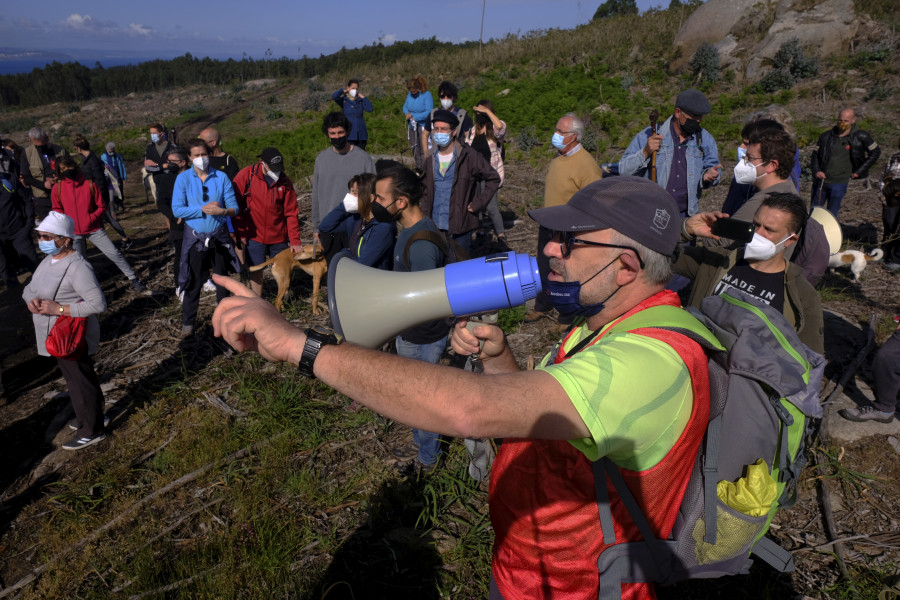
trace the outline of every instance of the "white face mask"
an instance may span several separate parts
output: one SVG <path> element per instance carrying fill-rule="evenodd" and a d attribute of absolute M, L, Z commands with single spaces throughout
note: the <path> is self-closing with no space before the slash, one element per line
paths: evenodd
<path fill-rule="evenodd" d="M 758 233 L 754 233 L 752 240 L 745 246 L 744 253 L 744 258 L 748 260 L 753 260 L 764 261 L 770 259 L 776 255 L 778 251 L 778 247 L 783 244 L 795 234 L 791 234 L 776 244 Z"/>
<path fill-rule="evenodd" d="M 451 109 L 453 105 L 453 100 L 451 99 L 441 99 L 440 103 L 443 108 L 447 110 Z"/>
<path fill-rule="evenodd" d="M 280 174 L 275 172 L 271 170 L 270 170 L 265 173 L 265 176 L 269 179 L 274 183 L 275 181 L 276 183 L 279 178 Z"/>
<path fill-rule="evenodd" d="M 757 179 L 763 175 L 757 175 L 756 169 L 760 166 L 766 165 L 768 161 L 762 163 L 756 166 L 750 163 L 749 159 L 745 158 L 734 167 L 734 178 L 737 183 L 746 184 L 754 184 Z"/>
<path fill-rule="evenodd" d="M 358 197 L 349 192 L 345 196 L 343 200 L 343 205 L 347 213 L 354 213 L 358 212 Z"/>
<path fill-rule="evenodd" d="M 351 98 L 355 98 L 356 97 L 358 92 L 357 89 L 351 89 L 349 92 L 349 94 Z"/>
<path fill-rule="evenodd" d="M 209 156 L 199 156 L 201 157 L 196 157 L 192 159 L 192 163 L 195 168 L 199 170 L 204 172 L 208 169 L 209 163 Z"/>

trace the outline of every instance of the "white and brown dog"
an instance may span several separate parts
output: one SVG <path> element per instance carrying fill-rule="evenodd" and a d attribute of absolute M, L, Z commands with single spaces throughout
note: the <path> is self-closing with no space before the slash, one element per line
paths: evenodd
<path fill-rule="evenodd" d="M 854 277 L 854 281 L 858 282 L 860 275 L 870 261 L 880 261 L 883 257 L 883 251 L 880 249 L 875 249 L 868 255 L 860 251 L 854 250 L 845 250 L 831 255 L 829 262 L 829 267 L 833 269 L 843 267 L 849 267 Z"/>

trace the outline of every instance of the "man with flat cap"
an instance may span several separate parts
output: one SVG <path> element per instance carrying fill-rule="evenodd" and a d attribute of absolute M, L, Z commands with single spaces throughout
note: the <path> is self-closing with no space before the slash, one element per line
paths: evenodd
<path fill-rule="evenodd" d="M 266 147 L 260 154 L 258 163 L 240 170 L 233 181 L 238 201 L 242 209 L 234 221 L 235 231 L 246 249 L 249 266 L 259 265 L 288 247 L 295 253 L 302 251 L 297 198 L 292 181 L 284 171 L 284 159 L 279 150 L 273 147 Z M 257 294 L 261 294 L 263 281 L 263 271 L 250 272 L 250 287 Z"/>
<path fill-rule="evenodd" d="M 424 214 L 432 219 L 439 229 L 451 237 L 467 251 L 471 250 L 471 234 L 478 226 L 477 214 L 485 208 L 500 186 L 500 176 L 480 153 L 471 147 L 460 143 L 455 136 L 460 121 L 450 110 L 438 109 L 431 115 L 431 135 L 435 151 L 426 156 L 424 170 L 425 192 L 421 202 L 421 208 Z M 479 192 L 479 181 L 484 181 L 484 188 Z"/>
<path fill-rule="evenodd" d="M 635 136 L 624 153 L 618 164 L 620 175 L 632 175 L 651 178 L 670 193 L 676 202 L 682 217 L 689 216 L 699 212 L 699 199 L 703 189 L 719 184 L 721 171 L 716 143 L 712 135 L 700 126 L 703 116 L 711 112 L 711 106 L 705 95 L 695 89 L 688 89 L 678 94 L 676 98 L 674 114 L 655 131 L 648 127 Z"/>
<path fill-rule="evenodd" d="M 681 224 L 675 203 L 664 189 L 639 177 L 615 177 L 588 184 L 565 204 L 529 211 L 538 224 L 557 232 L 543 250 L 550 259 L 549 293 L 559 311 L 577 317 L 572 327 L 533 370 L 522 370 L 499 327 L 480 324 L 470 333 L 461 319 L 450 338 L 456 353 L 479 356 L 485 369 L 482 374 L 406 359 L 338 341 L 312 329 L 302 332 L 235 280 L 219 278 L 237 296 L 224 300 L 213 316 L 217 334 L 238 350 L 256 350 L 269 360 L 296 362 L 301 370 L 384 415 L 415 427 L 463 438 L 504 438 L 491 473 L 490 512 L 495 533 L 490 598 L 511 600 L 556 597 L 597 599 L 601 583 L 631 598 L 653 598 L 650 584 L 624 583 L 598 571 L 598 556 L 610 546 L 639 538 L 612 491 L 612 527 L 601 528 L 595 490 L 608 488 L 602 481 L 595 489 L 592 461 L 608 456 L 633 490 L 656 535 L 665 538 L 671 530 L 708 419 L 709 387 L 706 355 L 697 344 L 678 333 L 653 327 L 653 323 L 674 320 L 694 329 L 700 326 L 681 308 L 677 295 L 663 288 L 671 276 L 670 259 L 678 243 Z M 426 401 L 420 390 L 430 390 Z"/>

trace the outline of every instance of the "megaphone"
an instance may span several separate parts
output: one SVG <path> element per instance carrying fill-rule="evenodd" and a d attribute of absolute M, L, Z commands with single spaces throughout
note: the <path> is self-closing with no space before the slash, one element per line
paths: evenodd
<path fill-rule="evenodd" d="M 528 255 L 509 252 L 450 264 L 443 268 L 412 272 L 395 272 L 376 269 L 359 264 L 345 250 L 334 257 L 328 271 L 328 303 L 333 329 L 348 341 L 371 348 L 379 347 L 396 335 L 418 325 L 438 319 L 490 312 L 523 304 L 542 290 L 536 259 Z"/>

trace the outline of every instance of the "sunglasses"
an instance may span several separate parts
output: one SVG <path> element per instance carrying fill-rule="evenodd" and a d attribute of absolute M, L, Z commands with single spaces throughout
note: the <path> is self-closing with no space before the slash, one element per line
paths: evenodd
<path fill-rule="evenodd" d="M 204 185 L 203 187 L 202 185 L 202 198 L 205 204 L 209 199 L 208 187 Z"/>
<path fill-rule="evenodd" d="M 611 244 L 595 242 L 576 238 L 572 232 L 560 232 L 562 236 L 560 242 L 560 251 L 563 258 L 568 258 L 575 244 L 580 244 L 590 246 L 609 248 L 614 248 L 628 250 L 634 252 L 639 262 L 641 269 L 645 269 L 645 265 L 639 253 L 634 247 L 628 246 Z"/>

